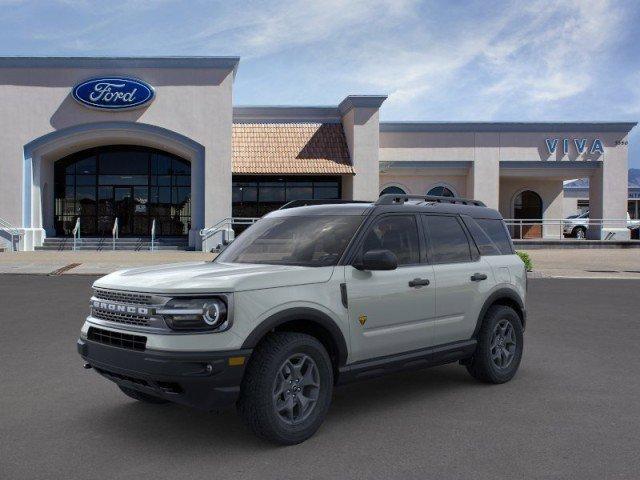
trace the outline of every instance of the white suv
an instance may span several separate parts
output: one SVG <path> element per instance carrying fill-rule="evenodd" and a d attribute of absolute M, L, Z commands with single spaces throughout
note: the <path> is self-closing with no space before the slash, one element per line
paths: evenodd
<path fill-rule="evenodd" d="M 165 265 L 116 272 L 95 281 L 90 313 L 77 343 L 86 366 L 115 382 L 126 395 L 148 403 L 174 402 L 210 410 L 236 404 L 242 417 L 258 436 L 283 444 L 299 443 L 310 437 L 320 426 L 328 410 L 334 385 L 390 372 L 460 361 L 477 380 L 500 384 L 513 378 L 522 359 L 525 312 L 526 273 L 499 214 L 476 200 L 384 194 L 376 203 L 334 203 L 299 207 L 295 202 L 267 215 L 242 234 L 212 262 Z"/>

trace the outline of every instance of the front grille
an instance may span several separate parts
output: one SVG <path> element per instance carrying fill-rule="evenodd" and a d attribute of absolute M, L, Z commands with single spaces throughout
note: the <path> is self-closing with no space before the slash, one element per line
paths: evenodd
<path fill-rule="evenodd" d="M 108 290 L 96 288 L 94 291 L 94 297 L 101 300 L 123 303 L 134 305 L 150 305 L 153 301 L 151 295 L 138 293 Z"/>
<path fill-rule="evenodd" d="M 144 351 L 146 348 L 146 344 L 147 338 L 143 336 L 133 335 L 90 327 L 88 333 L 88 339 L 103 344 L 128 349 L 140 351 Z"/>
<path fill-rule="evenodd" d="M 125 324 L 139 326 L 150 326 L 149 317 L 133 314 L 114 312 L 101 309 L 93 308 L 92 315 L 94 318 Z"/>

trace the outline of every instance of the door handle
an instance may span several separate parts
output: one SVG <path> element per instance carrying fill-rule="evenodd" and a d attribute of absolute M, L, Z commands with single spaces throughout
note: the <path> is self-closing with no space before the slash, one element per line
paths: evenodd
<path fill-rule="evenodd" d="M 485 280 L 487 279 L 487 275 L 482 273 L 474 273 L 471 277 L 471 281 L 480 281 Z"/>
<path fill-rule="evenodd" d="M 413 288 L 414 287 L 427 286 L 431 283 L 428 279 L 416 278 L 408 282 L 408 285 Z"/>

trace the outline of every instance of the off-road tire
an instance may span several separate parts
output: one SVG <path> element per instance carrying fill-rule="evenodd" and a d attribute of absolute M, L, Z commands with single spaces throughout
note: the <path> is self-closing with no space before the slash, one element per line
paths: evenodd
<path fill-rule="evenodd" d="M 241 386 L 241 391 L 238 403 L 239 414 L 252 431 L 259 437 L 278 444 L 291 445 L 300 443 L 308 439 L 318 430 L 326 415 L 332 398 L 333 382 L 333 372 L 331 360 L 322 344 L 314 337 L 303 333 L 289 332 L 275 332 L 268 335 L 255 349 L 247 366 Z M 319 390 L 315 405 L 306 418 L 296 425 L 288 425 L 280 416 L 276 410 L 274 396 L 274 383 L 287 359 L 296 354 L 309 356 L 315 363 L 319 377 Z"/>
<path fill-rule="evenodd" d="M 137 400 L 141 402 L 153 404 L 162 404 L 169 403 L 169 401 L 159 397 L 154 396 L 132 389 L 119 385 L 120 390 L 126 395 L 131 398 Z"/>
<path fill-rule="evenodd" d="M 474 378 L 484 382 L 497 384 L 504 383 L 512 379 L 517 371 L 523 354 L 523 331 L 520 317 L 511 307 L 500 305 L 493 305 L 486 313 L 477 337 L 478 343 L 474 355 L 465 367 Z M 516 348 L 512 360 L 506 368 L 499 368 L 492 359 L 491 342 L 495 327 L 504 320 L 511 324 L 516 341 Z"/>

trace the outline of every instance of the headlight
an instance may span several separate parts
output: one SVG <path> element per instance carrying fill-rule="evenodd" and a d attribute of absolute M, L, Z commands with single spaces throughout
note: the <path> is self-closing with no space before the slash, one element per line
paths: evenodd
<path fill-rule="evenodd" d="M 230 324 L 227 314 L 227 306 L 221 298 L 173 298 L 161 309 L 157 310 L 157 314 L 162 316 L 169 327 L 174 330 L 199 330 L 222 331 L 230 328 Z"/>

